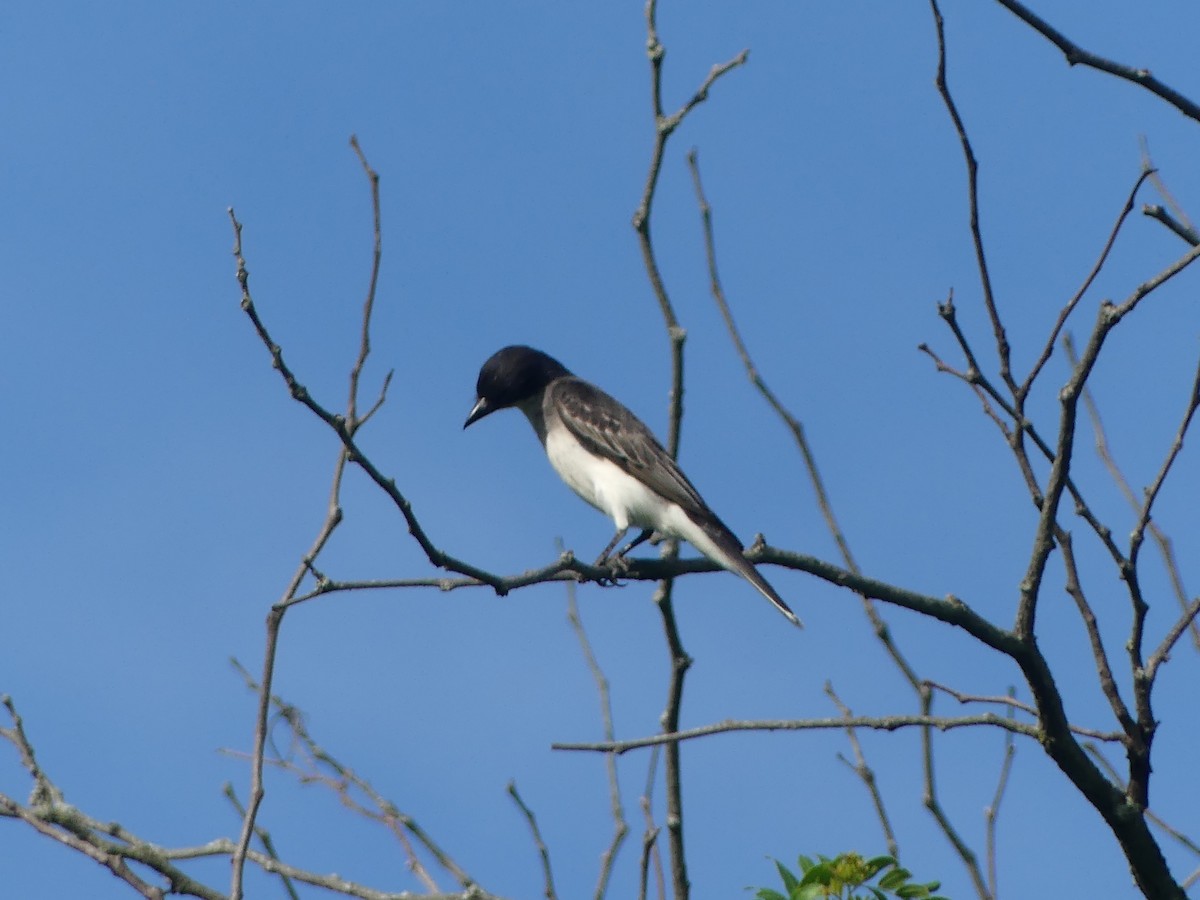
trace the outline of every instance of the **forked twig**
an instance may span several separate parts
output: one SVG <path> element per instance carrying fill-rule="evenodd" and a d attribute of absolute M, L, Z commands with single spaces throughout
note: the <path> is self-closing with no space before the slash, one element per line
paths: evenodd
<path fill-rule="evenodd" d="M 645 16 L 655 132 L 650 162 L 641 198 L 632 220 L 649 280 L 662 314 L 670 346 L 672 379 L 669 395 L 669 417 L 667 448 L 672 457 L 678 457 L 683 412 L 684 372 L 683 347 L 687 333 L 679 324 L 661 275 L 651 237 L 651 215 L 667 141 L 690 112 L 707 98 L 708 92 L 719 78 L 747 61 L 747 50 L 723 64 L 715 65 L 693 95 L 672 115 L 665 114 L 662 97 L 662 72 L 665 49 L 657 32 L 657 0 L 645 0 Z M 664 751 L 664 771 L 667 812 L 666 824 L 671 854 L 672 881 L 675 900 L 687 900 L 689 890 L 683 834 L 683 815 L 679 749 L 677 744 L 670 744 Z M 667 578 L 660 583 L 654 598 L 660 612 L 671 660 L 671 672 L 667 704 L 662 717 L 662 729 L 667 733 L 677 730 L 685 676 L 692 662 L 682 646 L 672 605 L 673 579 Z M 673 560 L 679 551 L 676 542 L 668 541 L 663 554 Z"/>
<path fill-rule="evenodd" d="M 853 763 L 839 753 L 838 757 L 850 768 L 863 783 L 867 790 L 882 828 L 887 846 L 889 855 L 899 859 L 899 847 L 873 770 L 866 762 L 856 730 L 852 727 L 846 727 L 846 734 L 854 755 Z M 850 708 L 843 703 L 834 690 L 831 682 L 826 681 L 824 689 L 827 694 L 845 719 L 853 719 L 853 714 Z"/>
<path fill-rule="evenodd" d="M 1111 477 L 1135 513 L 1139 512 L 1141 505 L 1131 485 L 1113 456 L 1105 427 L 1097 405 L 1089 387 L 1084 390 L 1083 401 L 1093 432 L 1096 452 Z M 1186 613 L 1189 601 L 1171 539 L 1158 526 L 1154 521 L 1150 520 L 1147 525 L 1147 529 L 1158 548 L 1175 596 L 1182 613 Z M 1068 361 L 1073 369 L 1078 363 L 1078 357 L 1072 336 L 1069 332 L 1062 335 L 1062 345 Z M 1193 622 L 1186 626 L 1191 632 L 1194 646 L 1200 651 L 1200 626 Z"/>
<path fill-rule="evenodd" d="M 956 131 L 967 170 L 968 184 L 969 225 L 984 304 L 992 328 L 998 355 L 1000 379 L 1015 394 L 1018 388 L 1011 374 L 1010 348 L 1005 329 L 1002 323 L 994 295 L 980 223 L 978 193 L 978 163 L 963 121 L 949 89 L 947 80 L 946 47 L 943 18 L 937 0 L 930 0 L 937 38 L 938 59 L 935 83 Z"/>

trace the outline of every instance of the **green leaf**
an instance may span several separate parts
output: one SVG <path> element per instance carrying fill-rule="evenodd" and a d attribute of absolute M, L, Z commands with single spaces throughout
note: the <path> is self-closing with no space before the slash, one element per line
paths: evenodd
<path fill-rule="evenodd" d="M 831 882 L 833 873 L 828 863 L 824 861 L 810 866 L 805 872 L 800 884 L 805 886 L 815 884 L 823 886 L 828 886 Z"/>
<path fill-rule="evenodd" d="M 868 877 L 873 877 L 881 870 L 889 866 L 898 865 L 894 857 L 887 855 L 883 855 L 872 858 L 866 862 L 866 868 L 869 873 Z"/>
<path fill-rule="evenodd" d="M 790 900 L 788 898 L 778 892 L 768 888 L 761 888 L 755 895 L 755 900 Z"/>
<path fill-rule="evenodd" d="M 775 863 L 779 874 L 788 893 L 791 893 L 799 886 L 800 882 L 793 873 L 786 868 L 783 864 L 776 860 Z"/>
<path fill-rule="evenodd" d="M 911 876 L 910 871 L 898 866 L 880 877 L 879 886 L 883 889 L 894 892 L 898 887 L 905 884 Z"/>
<path fill-rule="evenodd" d="M 802 873 L 805 873 L 815 865 L 814 861 L 807 856 L 801 855 L 798 860 Z"/>

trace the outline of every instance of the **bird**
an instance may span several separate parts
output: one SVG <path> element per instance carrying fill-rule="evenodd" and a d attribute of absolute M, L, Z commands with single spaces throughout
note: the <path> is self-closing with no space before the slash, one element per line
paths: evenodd
<path fill-rule="evenodd" d="M 476 400 L 463 425 L 464 429 L 499 410 L 516 407 L 527 417 L 557 474 L 581 499 L 613 519 L 617 532 L 594 564 L 618 571 L 626 566 L 625 555 L 648 539 L 664 538 L 685 539 L 709 560 L 747 580 L 790 621 L 801 628 L 802 623 L 775 590 L 743 554 L 744 546 L 707 504 L 649 428 L 618 400 L 572 373 L 556 359 L 529 346 L 513 345 L 498 350 L 481 367 L 476 384 Z M 642 531 L 613 557 L 614 550 L 633 525 Z"/>

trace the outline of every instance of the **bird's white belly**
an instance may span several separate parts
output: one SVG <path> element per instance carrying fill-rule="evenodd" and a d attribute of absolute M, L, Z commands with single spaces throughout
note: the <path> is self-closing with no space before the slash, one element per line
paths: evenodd
<path fill-rule="evenodd" d="M 634 525 L 643 528 L 661 529 L 665 522 L 673 520 L 672 509 L 675 505 L 668 502 L 609 460 L 590 453 L 566 430 L 553 429 L 547 436 L 545 446 L 549 461 L 562 479 L 578 496 L 602 512 L 610 516 L 619 530 Z"/>

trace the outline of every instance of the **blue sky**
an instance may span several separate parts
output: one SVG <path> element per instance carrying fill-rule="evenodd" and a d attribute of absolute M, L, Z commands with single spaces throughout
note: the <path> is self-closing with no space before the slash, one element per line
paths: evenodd
<path fill-rule="evenodd" d="M 247 792 L 247 765 L 217 750 L 250 748 L 254 703 L 227 659 L 260 667 L 264 617 L 321 523 L 337 444 L 325 427 L 289 399 L 239 307 L 226 207 L 237 208 L 257 306 L 304 383 L 326 404 L 342 403 L 370 264 L 370 195 L 347 138 L 354 132 L 382 178 L 385 250 L 366 393 L 394 368 L 392 393 L 361 443 L 406 494 L 437 545 L 492 570 L 519 571 L 552 560 L 556 537 L 587 558 L 609 539 L 609 525 L 559 484 L 519 415 L 498 416 L 463 434 L 479 364 L 505 343 L 537 345 L 623 400 L 661 434 L 667 425 L 668 345 L 631 228 L 653 137 L 642 4 L 157 4 L 13 6 L 1 31 L 0 205 L 7 222 L 0 248 L 0 414 L 8 425 L 1 560 L 5 578 L 0 690 L 15 698 L 46 769 L 79 808 L 167 845 L 197 844 L 238 831 L 220 786 Z M 746 381 L 708 293 L 701 232 L 683 155 L 699 148 L 727 294 L 761 371 L 806 426 L 848 539 L 866 573 L 918 590 L 958 596 L 1003 624 L 1010 621 L 1036 518 L 1010 454 L 972 396 L 915 349 L 923 340 L 958 361 L 935 306 L 953 287 L 964 327 L 993 361 L 968 235 L 963 160 L 933 83 L 937 49 L 926 3 L 661 2 L 666 106 L 682 104 L 712 65 L 750 48 L 749 64 L 724 78 L 671 140 L 653 222 L 664 276 L 688 335 L 684 468 L 737 533 L 836 560 L 790 437 Z M 307 712 L 313 735 L 430 831 L 489 891 L 516 898 L 540 893 L 536 855 L 504 785 L 513 778 L 540 819 L 562 897 L 589 895 L 611 830 L 602 758 L 551 752 L 550 743 L 600 737 L 596 692 L 566 620 L 564 589 L 545 585 L 499 599 L 484 590 L 333 595 L 292 611 L 284 625 L 276 689 Z M 945 2 L 951 85 L 979 156 L 984 235 L 1018 370 L 1027 369 L 1057 311 L 1088 273 L 1138 171 L 1141 134 L 1176 197 L 1197 214 L 1197 126 L 1144 91 L 1077 67 L 996 4 Z M 830 716 L 825 679 L 862 715 L 915 711 L 851 595 L 793 571 L 767 573 L 809 627 L 798 634 L 746 585 L 725 574 L 685 578 L 676 586 L 682 637 L 693 658 L 682 722 Z M 685 746 L 685 815 L 694 897 L 734 897 L 774 879 L 771 857 L 884 848 L 866 793 L 836 757 L 847 743 L 833 734 L 720 736 Z M 1136 487 L 1151 481 L 1181 416 L 1196 358 L 1196 272 L 1186 273 L 1119 328 L 1093 379 L 1115 451 Z M 1006 896 L 1135 896 L 1114 840 L 1034 744 L 1020 744 L 999 827 L 1001 890 Z M 667 658 L 649 584 L 579 591 L 580 610 L 612 686 L 618 736 L 653 734 L 665 699 Z M 288 860 L 392 890 L 415 889 L 394 846 L 320 792 L 272 775 L 262 817 Z M 1152 71 L 1196 98 L 1194 5 L 1038 0 L 1036 10 L 1086 48 Z M 894 818 L 905 864 L 953 897 L 969 896 L 969 881 L 923 810 L 916 733 L 861 736 Z M 323 562 L 335 578 L 424 576 L 431 569 L 380 492 L 353 471 L 342 494 L 347 518 Z M 1153 806 L 1194 836 L 1195 651 L 1182 645 L 1162 678 Z M 22 898 L 131 896 L 95 865 L 12 823 L 4 825 L 0 883 Z M 1000 694 L 1019 677 L 1010 664 L 945 627 L 887 610 L 896 637 L 922 674 L 972 693 Z M 939 786 L 948 812 L 977 850 L 1002 751 L 998 734 L 956 732 L 938 740 Z M 1043 606 L 1040 634 L 1076 721 L 1110 727 L 1076 615 L 1056 573 Z M 1074 325 L 1084 334 L 1102 297 L 1122 298 L 1185 250 L 1161 225 L 1134 215 Z M 1188 446 L 1158 509 L 1193 580 L 1200 467 Z M 1070 513 L 1109 646 L 1118 654 L 1128 627 L 1121 585 Z M 633 895 L 646 753 L 618 763 L 632 835 L 616 868 L 612 897 Z M 1123 536 L 1134 521 L 1083 439 L 1078 470 L 1096 510 Z M 1030 406 L 1052 431 L 1065 367 L 1056 356 Z M 1154 634 L 1169 626 L 1173 603 L 1151 558 Z M 23 798 L 29 789 L 14 753 L 0 753 L 1 790 Z M 195 870 L 223 888 L 228 866 L 216 861 Z M 253 876 L 253 896 L 277 896 L 276 884 Z M 1198 864 L 1168 847 L 1180 878 Z"/>

